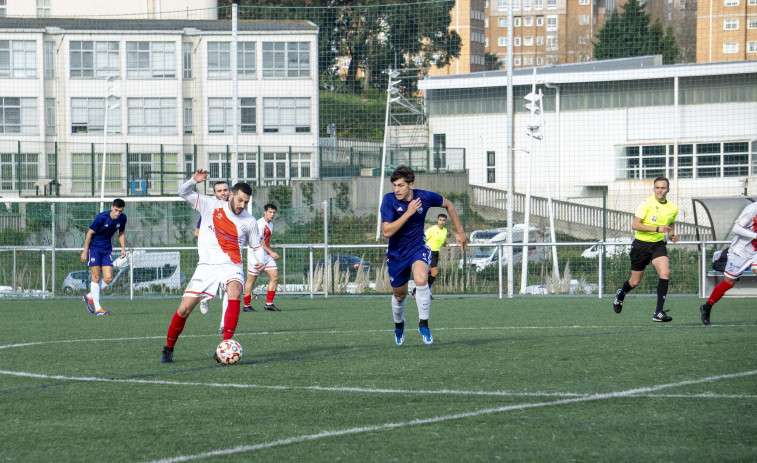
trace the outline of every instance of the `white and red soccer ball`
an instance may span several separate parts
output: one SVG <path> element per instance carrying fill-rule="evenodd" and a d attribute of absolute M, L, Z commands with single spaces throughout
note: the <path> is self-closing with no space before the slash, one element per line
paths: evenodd
<path fill-rule="evenodd" d="M 236 341 L 232 339 L 221 341 L 216 350 L 216 355 L 219 362 L 225 364 L 236 364 L 241 360 L 243 353 L 242 346 Z"/>

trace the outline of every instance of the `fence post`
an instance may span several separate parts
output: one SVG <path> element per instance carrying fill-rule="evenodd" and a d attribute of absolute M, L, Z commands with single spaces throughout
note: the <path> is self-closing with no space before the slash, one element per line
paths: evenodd
<path fill-rule="evenodd" d="M 164 194 L 164 146 L 161 142 L 160 147 L 160 171 L 161 169 L 160 176 L 160 193 L 162 197 Z"/>
<path fill-rule="evenodd" d="M 328 216 L 330 212 L 329 204 L 329 200 L 325 200 L 323 203 L 324 209 L 324 268 L 324 297 L 328 298 L 329 273 L 330 265 L 328 245 L 328 235 L 329 231 L 328 222 Z"/>
<path fill-rule="evenodd" d="M 52 280 L 51 291 L 51 295 L 54 299 L 55 295 L 56 269 L 56 231 L 55 227 L 56 211 L 55 203 L 51 203 L 51 259 L 52 263 L 51 276 Z"/>
<path fill-rule="evenodd" d="M 129 143 L 125 143 L 126 171 L 126 195 L 129 196 L 131 195 L 131 185 L 129 169 Z"/>
<path fill-rule="evenodd" d="M 60 197 L 60 186 L 58 174 L 58 144 L 57 140 L 54 144 L 54 167 L 55 165 L 54 182 L 55 183 L 54 187 L 56 190 L 56 195 L 54 196 Z"/>
<path fill-rule="evenodd" d="M 262 153 L 262 149 L 260 145 L 258 145 L 257 162 L 257 185 L 260 186 L 262 185 L 262 172 L 263 166 Z"/>
<path fill-rule="evenodd" d="M 187 174 L 192 177 L 193 172 L 196 171 L 197 167 L 197 143 L 193 144 L 193 167 L 192 171 Z"/>
<path fill-rule="evenodd" d="M 41 290 L 41 294 L 43 301 L 45 298 L 46 277 L 45 264 L 45 252 L 43 249 L 41 252 L 41 277 L 42 275 L 41 282 L 42 286 Z"/>
<path fill-rule="evenodd" d="M 291 185 L 291 181 L 292 177 L 291 175 L 292 169 L 292 147 L 288 145 L 288 151 L 287 155 L 288 157 L 287 161 L 288 171 L 286 174 L 287 181 L 287 185 Z"/>
<path fill-rule="evenodd" d="M 227 143 L 226 148 L 226 177 L 223 179 L 226 180 L 227 184 L 231 185 L 230 178 L 229 179 L 231 172 L 230 157 L 231 157 L 229 145 Z"/>
<path fill-rule="evenodd" d="M 95 170 L 96 172 L 95 163 L 95 156 L 94 143 L 91 143 L 91 196 L 94 197 L 95 195 L 95 187 L 96 179 L 97 181 Z"/>
<path fill-rule="evenodd" d="M 21 157 L 21 142 L 20 139 L 17 143 L 16 167 L 17 177 L 17 181 L 16 179 L 17 184 L 19 197 L 21 196 L 22 188 L 22 180 Z"/>
<path fill-rule="evenodd" d="M 607 224 L 607 191 L 603 189 L 602 196 L 602 238 L 603 244 L 606 240 Z M 598 295 L 600 299 L 603 293 L 604 281 L 604 277 L 603 266 L 605 255 L 604 248 L 604 244 L 600 246 L 599 277 L 599 282 Z"/>

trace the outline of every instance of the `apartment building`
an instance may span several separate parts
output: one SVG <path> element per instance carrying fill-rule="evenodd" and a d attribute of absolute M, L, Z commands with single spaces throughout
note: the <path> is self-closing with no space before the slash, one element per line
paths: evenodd
<path fill-rule="evenodd" d="M 218 0 L 135 0 L 118 1 L 92 0 L 0 0 L 0 17 L 25 17 L 29 18 L 64 17 L 105 17 L 137 19 L 217 19 Z"/>
<path fill-rule="evenodd" d="M 597 32 L 615 8 L 625 2 L 585 0 L 511 0 L 513 11 L 513 64 L 515 68 L 588 61 L 592 59 L 593 46 L 592 41 Z M 486 51 L 497 56 L 503 68 L 506 61 L 508 42 L 508 0 L 485 0 Z"/>
<path fill-rule="evenodd" d="M 141 182 L 143 194 L 169 193 L 193 166 L 209 168 L 211 180 L 229 179 L 236 168 L 239 180 L 261 185 L 286 183 L 292 178 L 310 178 L 317 170 L 318 122 L 317 26 L 307 21 L 240 21 L 235 72 L 232 68 L 231 23 L 222 21 L 133 20 L 0 18 L 0 196 L 32 194 L 39 179 L 56 180 L 61 195 L 90 195 L 99 190 L 102 164 L 105 170 L 105 190 L 111 192 L 130 191 L 135 181 Z M 237 79 L 237 113 L 234 117 L 233 71 Z M 233 164 L 235 140 L 239 147 L 238 162 Z"/>
<path fill-rule="evenodd" d="M 702 63 L 730 61 L 757 60 L 757 0 L 698 0 L 697 11 L 696 61 Z"/>
<path fill-rule="evenodd" d="M 462 74 L 481 71 L 485 70 L 486 19 L 485 6 L 485 0 L 457 0 L 450 14 L 451 20 L 450 31 L 455 31 L 461 38 L 461 52 L 459 57 L 452 60 L 450 64 L 441 68 L 433 66 L 429 69 L 428 75 L 434 76 L 456 74 Z"/>

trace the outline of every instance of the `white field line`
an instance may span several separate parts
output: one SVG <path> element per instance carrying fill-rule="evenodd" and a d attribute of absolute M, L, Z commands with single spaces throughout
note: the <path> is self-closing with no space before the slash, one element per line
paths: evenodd
<path fill-rule="evenodd" d="M 617 326 L 577 325 L 569 326 L 525 326 L 471 327 L 444 327 L 434 328 L 434 331 L 481 331 L 504 330 L 543 330 L 603 329 L 615 331 L 621 331 Z M 284 335 L 299 334 L 297 335 L 319 334 L 353 334 L 376 333 L 385 333 L 393 331 L 393 329 L 373 329 L 371 330 L 347 330 L 283 331 L 237 332 L 236 336 L 253 336 Z M 165 335 L 157 336 L 128 337 L 118 338 L 105 338 L 62 340 L 38 341 L 4 345 L 0 345 L 0 350 L 5 349 L 59 343 L 100 342 L 108 342 L 142 340 L 159 339 L 164 339 Z M 755 327 L 757 324 L 733 324 L 731 325 L 687 326 L 679 328 L 709 329 L 743 327 Z M 216 333 L 203 335 L 193 334 L 195 335 L 186 334 L 182 335 L 182 339 L 189 338 L 218 337 Z M 631 325 L 622 327 L 623 331 L 630 329 L 648 328 L 654 325 Z"/>
<path fill-rule="evenodd" d="M 583 397 L 569 398 L 548 402 L 527 403 L 502 407 L 492 408 L 457 414 L 441 416 L 396 423 L 387 423 L 378 425 L 329 431 L 313 434 L 297 436 L 254 445 L 239 446 L 226 449 L 220 449 L 193 455 L 187 455 L 158 460 L 151 463 L 167 463 L 180 462 L 203 458 L 249 452 L 262 449 L 338 436 L 356 434 L 394 429 L 410 426 L 424 425 L 497 413 L 535 408 L 632 396 L 648 393 L 663 389 L 696 384 L 732 378 L 748 376 L 757 374 L 757 370 L 715 376 L 694 380 L 688 380 L 684 381 L 603 394 L 593 394 Z"/>

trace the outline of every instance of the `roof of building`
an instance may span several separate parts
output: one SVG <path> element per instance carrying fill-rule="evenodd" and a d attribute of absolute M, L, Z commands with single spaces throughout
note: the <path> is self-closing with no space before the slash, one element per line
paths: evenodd
<path fill-rule="evenodd" d="M 231 21 L 219 20 L 187 20 L 141 19 L 47 18 L 21 18 L 7 17 L 0 19 L 0 30 L 35 31 L 45 30 L 50 33 L 94 31 L 165 32 L 178 32 L 187 29 L 209 32 L 231 32 Z M 238 25 L 238 32 L 257 32 L 298 31 L 302 32 L 317 31 L 318 27 L 313 22 L 302 20 L 239 20 Z"/>
<path fill-rule="evenodd" d="M 535 71 L 537 83 L 551 83 L 555 84 L 652 79 L 716 75 L 750 74 L 757 73 L 757 60 L 749 61 L 663 65 L 661 55 L 606 60 L 515 69 L 512 74 L 513 78 L 513 85 L 531 85 Z M 419 88 L 424 89 L 465 88 L 507 86 L 507 70 L 497 70 L 453 75 L 427 77 L 419 81 Z"/>

